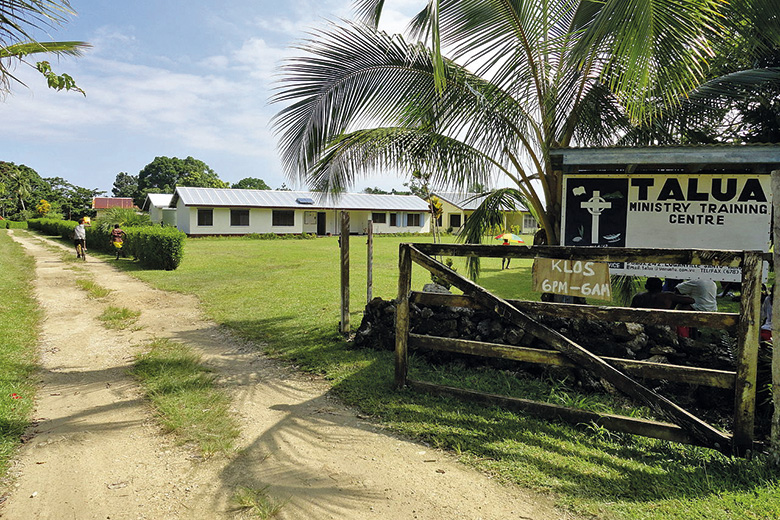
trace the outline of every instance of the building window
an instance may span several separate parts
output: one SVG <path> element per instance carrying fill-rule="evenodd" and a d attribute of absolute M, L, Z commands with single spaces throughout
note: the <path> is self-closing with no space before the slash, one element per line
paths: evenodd
<path fill-rule="evenodd" d="M 418 213 L 411 213 L 407 215 L 407 226 L 410 227 L 420 227 L 421 217 L 422 216 Z"/>
<path fill-rule="evenodd" d="M 231 226 L 249 226 L 249 209 L 232 209 L 231 212 Z"/>
<path fill-rule="evenodd" d="M 292 210 L 273 210 L 272 217 L 272 226 L 294 226 L 295 216 L 295 212 Z"/>
<path fill-rule="evenodd" d="M 536 229 L 537 227 L 537 223 L 534 217 L 530 214 L 524 214 L 523 219 L 523 229 L 525 230 Z"/>
<path fill-rule="evenodd" d="M 198 209 L 197 214 L 197 226 L 213 226 L 213 209 Z"/>
<path fill-rule="evenodd" d="M 398 218 L 397 220 L 398 214 L 396 213 L 391 213 L 390 216 L 390 226 L 393 227 L 397 227 L 398 225 Z"/>
<path fill-rule="evenodd" d="M 453 228 L 460 228 L 461 226 L 461 215 L 459 214 L 451 214 L 450 217 L 449 222 L 449 226 Z"/>
<path fill-rule="evenodd" d="M 317 224 L 317 212 L 313 211 L 305 211 L 304 214 L 304 224 L 307 225 L 313 225 Z"/>
<path fill-rule="evenodd" d="M 377 224 L 385 224 L 387 221 L 387 214 L 383 212 L 382 213 L 378 213 L 374 212 L 376 213 L 372 213 L 372 221 Z"/>

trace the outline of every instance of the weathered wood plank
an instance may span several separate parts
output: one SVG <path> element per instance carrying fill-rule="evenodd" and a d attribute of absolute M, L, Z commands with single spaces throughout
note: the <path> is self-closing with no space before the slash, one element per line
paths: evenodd
<path fill-rule="evenodd" d="M 340 332 L 344 335 L 348 335 L 350 331 L 350 303 L 349 298 L 350 294 L 349 265 L 350 261 L 349 244 L 350 213 L 342 210 L 341 215 L 341 228 L 339 240 L 340 248 L 340 264 L 341 309 Z"/>
<path fill-rule="evenodd" d="M 409 246 L 412 260 L 476 299 L 481 305 L 491 308 L 502 317 L 519 326 L 553 348 L 563 353 L 572 360 L 610 383 L 622 392 L 646 404 L 671 421 L 690 431 L 692 435 L 705 444 L 719 450 L 730 448 L 731 438 L 669 400 L 638 383 L 603 360 L 557 332 L 535 321 L 504 300 L 494 295 L 421 252 L 413 246 Z"/>
<path fill-rule="evenodd" d="M 732 329 L 737 326 L 739 313 L 720 313 L 672 310 L 640 309 L 621 307 L 596 306 L 527 301 L 508 299 L 508 302 L 523 312 L 552 316 L 622 322 L 630 322 L 659 325 L 705 327 L 724 329 Z M 412 292 L 411 301 L 418 304 L 474 308 L 480 308 L 479 304 L 467 295 L 452 295 L 433 293 Z"/>
<path fill-rule="evenodd" d="M 399 264 L 398 297 L 396 302 L 395 331 L 395 388 L 403 388 L 406 384 L 408 369 L 408 347 L 409 325 L 409 294 L 411 289 L 412 271 L 412 263 L 409 245 L 401 244 L 399 248 Z"/>
<path fill-rule="evenodd" d="M 368 219 L 367 250 L 367 277 L 366 281 L 367 291 L 367 303 L 370 303 L 373 297 L 373 242 L 374 238 L 373 227 L 373 221 Z"/>
<path fill-rule="evenodd" d="M 560 352 L 533 348 L 423 335 L 409 334 L 408 347 L 419 348 L 478 356 L 573 368 L 579 368 L 579 365 L 571 361 Z M 678 382 L 727 389 L 734 389 L 736 372 L 702 368 L 609 357 L 601 357 L 608 363 L 627 372 L 635 377 L 658 380 L 663 379 Z"/>
<path fill-rule="evenodd" d="M 413 389 L 439 396 L 455 397 L 459 399 L 468 400 L 490 406 L 495 406 L 514 411 L 525 412 L 551 420 L 561 420 L 575 424 L 585 424 L 594 423 L 610 430 L 666 440 L 674 442 L 693 444 L 702 444 L 678 425 L 661 422 L 616 415 L 599 413 L 534 401 L 468 390 L 413 380 L 408 380 L 408 386 Z"/>
<path fill-rule="evenodd" d="M 758 354 L 760 327 L 760 303 L 762 268 L 760 255 L 756 252 L 746 252 L 742 272 L 741 317 L 737 333 L 738 351 L 735 391 L 734 444 L 734 452 L 741 455 L 752 448 L 754 435 Z"/>
<path fill-rule="evenodd" d="M 559 246 L 506 247 L 478 244 L 413 244 L 416 249 L 429 256 L 469 256 L 488 257 L 533 258 L 537 257 L 568 260 L 583 260 L 612 262 L 672 263 L 694 265 L 709 265 L 739 267 L 742 261 L 743 251 L 737 251 L 628 248 L 577 247 Z"/>

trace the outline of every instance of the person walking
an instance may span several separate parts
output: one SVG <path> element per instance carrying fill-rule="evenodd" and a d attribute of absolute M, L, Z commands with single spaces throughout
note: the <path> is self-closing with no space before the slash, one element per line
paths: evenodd
<path fill-rule="evenodd" d="M 110 240 L 115 249 L 116 253 L 116 260 L 118 260 L 122 251 L 124 239 L 126 238 L 126 233 L 120 228 L 119 224 L 115 224 L 114 228 L 111 232 L 110 236 Z"/>
<path fill-rule="evenodd" d="M 77 258 L 86 259 L 85 255 L 86 251 L 86 234 L 85 223 L 84 219 L 80 219 L 78 225 L 74 229 L 73 236 L 75 249 L 76 247 Z"/>

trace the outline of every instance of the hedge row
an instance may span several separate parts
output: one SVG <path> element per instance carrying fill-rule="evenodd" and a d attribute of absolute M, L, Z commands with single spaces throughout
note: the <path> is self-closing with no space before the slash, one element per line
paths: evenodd
<path fill-rule="evenodd" d="M 28 227 L 26 221 L 20 222 L 5 220 L 0 221 L 0 228 L 11 229 L 25 229 Z"/>
<path fill-rule="evenodd" d="M 123 228 L 126 234 L 123 250 L 128 256 L 132 256 L 145 266 L 154 269 L 174 270 L 178 267 L 182 259 L 186 235 L 177 229 L 170 227 L 143 226 Z M 28 221 L 29 227 L 40 231 L 48 235 L 60 236 L 65 239 L 70 239 L 77 222 L 51 219 L 32 219 Z M 113 254 L 115 250 L 110 239 L 110 231 L 101 231 L 97 226 L 87 227 L 87 249 L 101 250 Z"/>

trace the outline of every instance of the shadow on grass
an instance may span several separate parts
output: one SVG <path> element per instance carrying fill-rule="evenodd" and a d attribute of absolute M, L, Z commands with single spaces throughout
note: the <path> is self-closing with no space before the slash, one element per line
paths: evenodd
<path fill-rule="evenodd" d="M 541 420 L 495 408 L 417 393 L 410 390 L 393 391 L 393 353 L 350 348 L 334 331 L 335 326 L 313 328 L 305 334 L 295 332 L 291 319 L 226 323 L 229 328 L 270 338 L 269 352 L 307 370 L 322 371 L 332 382 L 334 392 L 347 403 L 376 418 L 392 430 L 441 448 L 461 453 L 464 460 L 484 470 L 500 473 L 519 485 L 548 490 L 574 499 L 619 501 L 638 503 L 678 499 L 697 500 L 753 490 L 757 485 L 777 479 L 780 475 L 761 461 L 729 458 L 711 450 L 609 432 L 587 425 L 574 426 Z M 435 382 L 437 371 L 446 371 L 447 367 L 433 367 L 413 356 L 412 377 Z M 483 377 L 490 378 L 492 371 L 486 370 Z"/>

